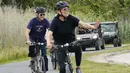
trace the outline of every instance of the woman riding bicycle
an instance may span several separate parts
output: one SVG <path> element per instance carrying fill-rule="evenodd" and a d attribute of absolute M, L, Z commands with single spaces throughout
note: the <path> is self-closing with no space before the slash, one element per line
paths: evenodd
<path fill-rule="evenodd" d="M 87 23 L 85 23 L 81 21 L 77 18 L 69 14 L 69 6 L 67 2 L 63 1 L 60 1 L 56 3 L 55 7 L 57 14 L 56 18 L 55 16 L 54 19 L 52 21 L 51 25 L 49 29 L 47 40 L 47 48 L 51 49 L 52 47 L 52 42 L 51 44 L 52 39 L 52 35 L 54 39 L 54 43 L 60 45 L 67 43 L 68 43 L 72 42 L 76 40 L 75 36 L 75 32 L 74 31 L 76 27 L 79 27 L 89 29 L 97 29 L 99 25 L 99 21 L 98 23 L 97 21 L 95 26 L 91 25 L 90 25 Z M 69 52 L 75 52 L 76 64 L 77 68 L 76 66 L 76 73 L 82 73 L 80 68 L 81 60 L 82 53 L 80 47 L 76 47 L 78 48 L 71 48 L 70 47 Z M 66 73 L 65 70 L 65 63 L 64 65 L 65 59 L 65 51 L 57 51 L 58 63 L 60 72 L 58 73 Z"/>

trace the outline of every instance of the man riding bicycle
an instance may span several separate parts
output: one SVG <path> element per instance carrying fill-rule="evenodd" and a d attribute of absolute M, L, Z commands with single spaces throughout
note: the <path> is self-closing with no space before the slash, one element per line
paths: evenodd
<path fill-rule="evenodd" d="M 63 45 L 63 44 L 72 42 L 76 40 L 75 35 L 75 28 L 78 27 L 89 29 L 97 29 L 100 23 L 98 22 L 97 21 L 95 25 L 91 25 L 87 23 L 82 22 L 82 21 L 75 17 L 69 14 L 69 6 L 67 2 L 63 1 L 60 1 L 56 3 L 56 7 L 55 7 L 57 14 L 56 18 L 55 16 L 54 19 L 52 21 L 51 25 L 48 32 L 47 41 L 47 48 L 51 49 L 52 47 L 52 42 L 51 44 L 52 39 L 52 35 L 54 39 L 54 44 Z M 76 66 L 76 73 L 82 73 L 80 68 L 81 60 L 82 53 L 80 47 L 76 47 L 78 48 L 71 48 L 70 47 L 69 52 L 75 52 L 76 64 L 77 68 Z M 66 73 L 65 70 L 65 63 L 64 65 L 65 59 L 65 52 L 63 51 L 57 51 L 58 63 L 60 72 L 58 73 Z"/>
<path fill-rule="evenodd" d="M 35 9 L 36 17 L 32 18 L 28 24 L 26 30 L 26 42 L 29 46 L 29 51 L 28 56 L 31 57 L 35 57 L 36 55 L 34 52 L 34 47 L 35 49 L 34 45 L 32 48 L 31 43 L 34 42 L 39 42 L 44 43 L 46 42 L 45 37 L 46 32 L 49 27 L 50 24 L 48 20 L 44 17 L 45 15 L 45 8 L 41 7 L 38 7 Z M 48 71 L 48 59 L 46 55 L 46 47 L 45 49 L 46 45 L 45 43 L 44 45 L 43 44 L 41 51 L 42 49 L 42 56 L 43 56 L 45 61 L 46 71 Z"/>

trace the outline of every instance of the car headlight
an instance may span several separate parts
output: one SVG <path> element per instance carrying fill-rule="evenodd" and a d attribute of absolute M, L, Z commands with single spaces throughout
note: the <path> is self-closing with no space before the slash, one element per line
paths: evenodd
<path fill-rule="evenodd" d="M 99 36 L 95 35 L 94 34 L 93 39 L 97 39 L 98 37 Z"/>
<path fill-rule="evenodd" d="M 77 40 L 81 40 L 81 38 L 79 37 L 77 37 Z"/>

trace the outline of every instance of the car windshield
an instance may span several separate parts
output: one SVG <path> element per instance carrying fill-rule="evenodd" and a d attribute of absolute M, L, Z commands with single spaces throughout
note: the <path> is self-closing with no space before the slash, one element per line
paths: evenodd
<path fill-rule="evenodd" d="M 82 34 L 87 34 L 94 33 L 98 33 L 98 30 L 94 29 L 96 30 L 88 29 L 79 29 L 79 32 L 77 33 Z"/>
<path fill-rule="evenodd" d="M 101 29 L 102 27 L 103 32 L 114 32 L 116 28 L 115 27 L 115 23 L 103 23 L 105 24 L 101 24 Z"/>

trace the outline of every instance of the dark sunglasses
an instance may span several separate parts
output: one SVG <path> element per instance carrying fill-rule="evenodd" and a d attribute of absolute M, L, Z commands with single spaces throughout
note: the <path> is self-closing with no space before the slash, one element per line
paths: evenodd
<path fill-rule="evenodd" d="M 39 13 L 40 16 L 44 16 L 46 14 L 42 13 Z"/>
<path fill-rule="evenodd" d="M 69 8 L 63 8 L 64 11 L 69 11 Z"/>

